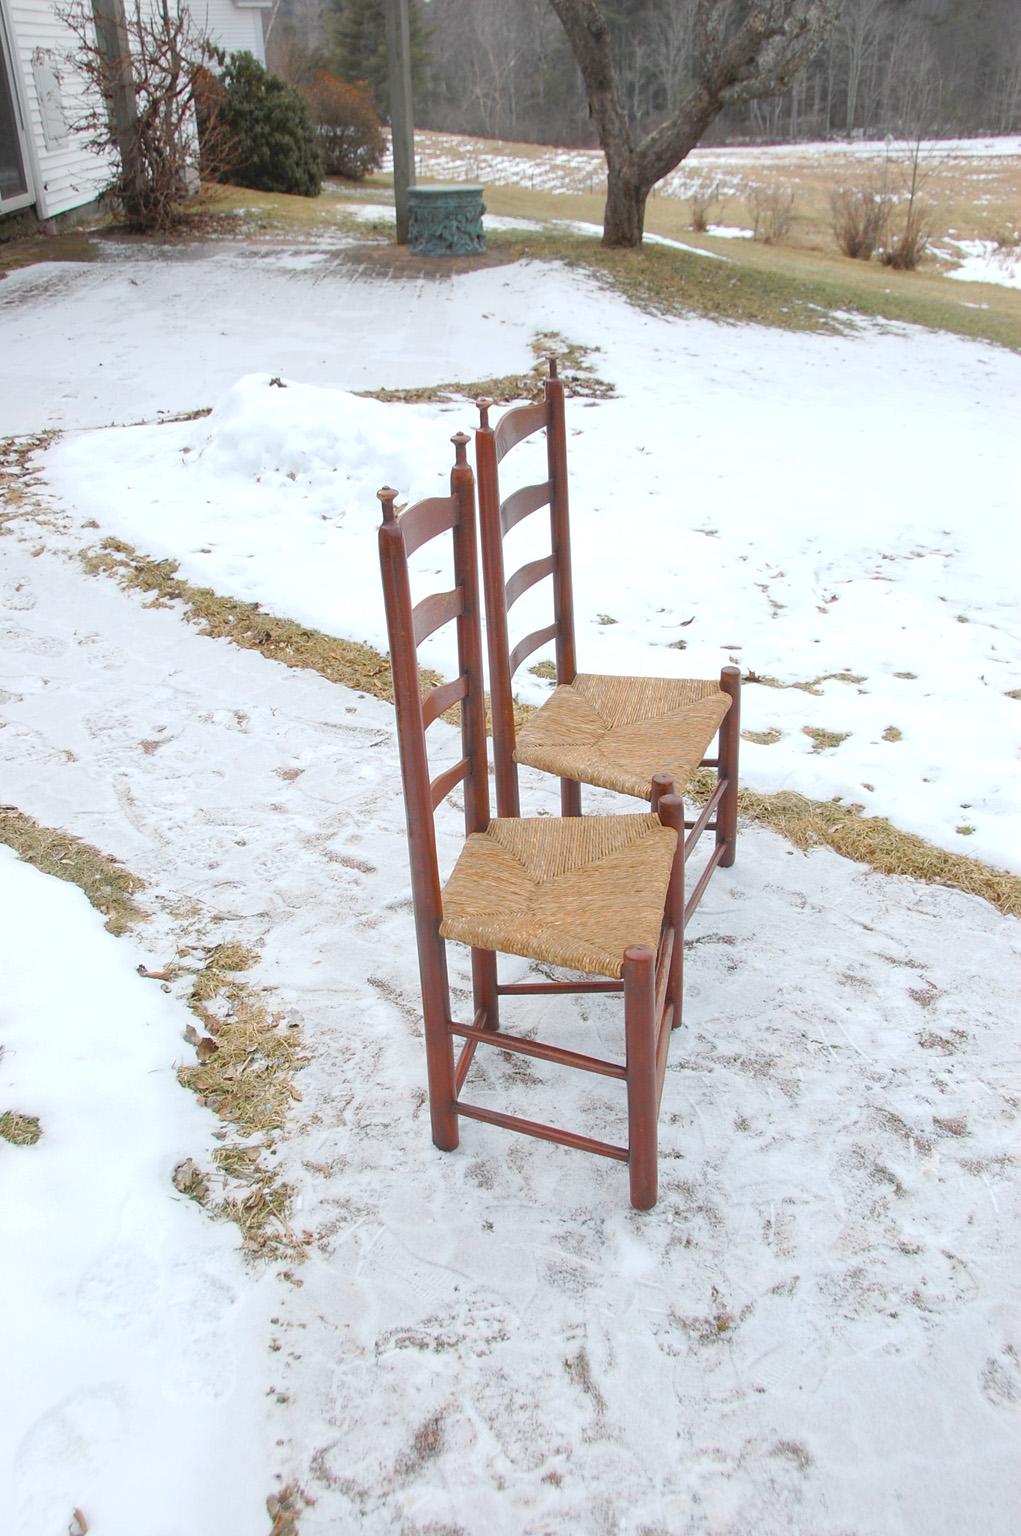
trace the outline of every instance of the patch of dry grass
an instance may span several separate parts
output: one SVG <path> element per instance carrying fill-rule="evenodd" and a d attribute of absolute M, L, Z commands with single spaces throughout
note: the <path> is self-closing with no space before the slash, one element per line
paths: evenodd
<path fill-rule="evenodd" d="M 529 372 L 493 377 L 467 382 L 449 382 L 413 388 L 383 389 L 358 391 L 363 396 L 387 402 L 414 403 L 488 399 L 497 404 L 506 404 L 521 400 L 540 400 L 543 396 L 543 383 L 548 374 L 547 357 L 552 353 L 557 355 L 559 376 L 563 382 L 566 395 L 583 398 L 615 398 L 615 385 L 597 375 L 590 359 L 596 350 L 571 342 L 558 332 L 540 332 L 535 335 L 530 344 L 535 361 Z"/>
<path fill-rule="evenodd" d="M 392 685 L 388 658 L 368 645 L 340 639 L 265 612 L 259 605 L 220 595 L 208 588 L 195 586 L 177 575 L 177 562 L 150 560 L 121 540 L 108 538 L 96 549 L 81 556 L 88 573 L 110 575 L 123 587 L 151 594 L 153 606 L 180 604 L 185 617 L 205 636 L 224 639 L 295 668 L 313 670 L 329 680 L 392 702 Z M 441 680 L 438 674 L 422 669 L 423 686 L 436 686 Z"/>
<path fill-rule="evenodd" d="M 178 1079 L 238 1135 L 215 1152 L 213 1160 L 226 1189 L 219 1203 L 212 1200 L 209 1179 L 195 1166 L 180 1165 L 178 1187 L 219 1216 L 233 1221 L 239 1227 L 246 1252 L 264 1259 L 297 1261 L 303 1258 L 309 1235 L 295 1233 L 290 1221 L 294 1190 L 278 1174 L 272 1161 L 277 1138 L 284 1129 L 290 1107 L 301 1098 L 293 1079 L 307 1061 L 299 1029 L 272 1014 L 256 990 L 235 975 L 258 962 L 257 951 L 237 943 L 224 943 L 211 949 L 194 975 L 188 1003 L 201 1029 L 188 1032 L 196 1048 L 197 1062 L 178 1068 Z"/>
<path fill-rule="evenodd" d="M 132 898 L 145 888 L 144 882 L 113 856 L 102 852 L 63 830 L 45 827 L 12 806 L 0 806 L 0 841 L 11 847 L 19 857 L 42 872 L 77 885 L 95 908 L 107 916 L 106 929 L 119 936 L 148 917 Z"/>
<path fill-rule="evenodd" d="M 764 731 L 742 730 L 740 734 L 742 739 L 758 745 L 769 745 L 776 744 L 782 737 L 782 732 L 774 727 Z"/>
<path fill-rule="evenodd" d="M 0 1138 L 11 1144 L 19 1146 L 27 1146 L 37 1144 L 42 1134 L 41 1124 L 38 1117 L 26 1115 L 13 1111 L 0 1112 Z"/>
<path fill-rule="evenodd" d="M 42 481 L 42 475 L 31 467 L 33 454 L 48 447 L 58 434 L 54 430 L 23 436 L 17 436 L 0 439 L 0 529 L 7 523 L 41 507 L 41 501 L 34 490 Z"/>
<path fill-rule="evenodd" d="M 983 898 L 1005 915 L 1021 918 L 1021 877 L 989 866 L 976 859 L 948 852 L 897 828 L 884 818 L 865 816 L 862 807 L 833 801 L 815 801 L 788 790 L 770 795 L 744 789 L 739 792 L 739 813 L 778 832 L 801 850 L 824 845 L 883 874 L 903 876 L 936 885 L 941 885 Z M 687 790 L 696 799 L 704 801 L 716 785 L 712 770 L 699 770 Z"/>
<path fill-rule="evenodd" d="M 813 742 L 812 752 L 816 753 L 839 746 L 852 733 L 844 732 L 835 732 L 821 727 L 803 726 L 802 733 L 808 736 Z"/>

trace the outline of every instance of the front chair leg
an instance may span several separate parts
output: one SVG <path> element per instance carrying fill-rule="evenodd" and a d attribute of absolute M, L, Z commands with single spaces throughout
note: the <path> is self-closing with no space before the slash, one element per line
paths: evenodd
<path fill-rule="evenodd" d="M 657 1201 L 657 1092 L 655 994 L 655 956 L 650 948 L 635 945 L 625 949 L 623 966 L 628 1120 L 628 1138 L 631 1204 L 637 1210 L 651 1209 Z"/>

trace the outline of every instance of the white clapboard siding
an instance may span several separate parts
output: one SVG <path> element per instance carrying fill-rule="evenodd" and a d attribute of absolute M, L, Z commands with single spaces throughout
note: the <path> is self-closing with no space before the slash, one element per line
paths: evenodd
<path fill-rule="evenodd" d="M 111 177 L 111 162 L 85 147 L 81 137 L 65 126 L 79 113 L 84 83 L 67 64 L 67 55 L 74 45 L 73 35 L 57 18 L 52 0 L 3 0 L 26 120 L 39 217 L 52 217 L 92 201 Z M 40 100 L 40 88 L 46 93 L 46 101 Z"/>
<path fill-rule="evenodd" d="M 214 42 L 228 53 L 251 52 L 260 62 L 265 63 L 262 12 L 270 8 L 271 0 L 265 0 L 265 4 L 238 4 L 232 0 L 193 0 L 192 14 Z"/>
<path fill-rule="evenodd" d="M 72 33 L 57 18 L 55 0 L 0 0 L 11 44 L 13 69 L 25 111 L 31 175 L 35 185 L 37 211 L 40 217 L 52 217 L 91 202 L 114 176 L 114 155 L 105 156 L 87 148 L 81 135 L 70 130 L 82 103 L 84 83 L 67 61 L 75 43 Z M 264 63 L 262 12 L 270 7 L 271 0 L 194 0 L 190 7 L 195 25 L 228 53 L 249 51 Z"/>

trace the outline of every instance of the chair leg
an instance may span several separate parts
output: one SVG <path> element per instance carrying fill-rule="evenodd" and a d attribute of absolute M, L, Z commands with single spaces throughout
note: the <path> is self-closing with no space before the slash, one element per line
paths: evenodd
<path fill-rule="evenodd" d="M 472 947 L 471 955 L 474 1005 L 476 1013 L 483 1011 L 485 1015 L 484 1029 L 497 1030 L 499 1021 L 499 1015 L 497 985 L 497 957 L 495 952 Z"/>
<path fill-rule="evenodd" d="M 720 867 L 729 867 L 734 864 L 736 852 L 740 725 L 740 668 L 728 665 L 720 671 L 720 689 L 731 697 L 731 705 L 720 729 L 718 777 L 727 779 L 728 786 L 718 806 L 716 842 L 725 845 L 725 851 L 719 861 Z"/>
<path fill-rule="evenodd" d="M 632 1207 L 641 1210 L 651 1209 L 657 1201 L 657 1097 L 655 987 L 655 955 L 645 946 L 629 946 L 625 952 L 623 966 L 629 1147 L 630 1195 Z"/>
<path fill-rule="evenodd" d="M 663 825 L 671 827 L 678 833 L 678 843 L 671 871 L 666 910 L 668 922 L 674 934 L 666 999 L 673 1004 L 672 1030 L 678 1028 L 682 1021 L 685 909 L 685 834 L 683 797 L 676 794 L 672 789 L 659 796 L 655 806 Z"/>
<path fill-rule="evenodd" d="M 459 1144 L 458 1117 L 453 1107 L 456 1096 L 453 1039 L 449 1027 L 450 1019 L 449 986 L 447 981 L 445 957 L 442 941 L 437 938 L 437 949 L 429 964 L 421 964 L 424 1026 L 429 1098 L 433 1143 L 442 1150 L 454 1150 Z"/>
<path fill-rule="evenodd" d="M 582 815 L 581 796 L 581 784 L 576 781 L 561 778 L 561 803 L 563 816 L 578 816 Z"/>

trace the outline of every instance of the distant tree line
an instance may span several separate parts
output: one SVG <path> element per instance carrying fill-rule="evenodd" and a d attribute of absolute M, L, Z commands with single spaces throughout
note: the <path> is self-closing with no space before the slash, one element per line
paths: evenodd
<path fill-rule="evenodd" d="M 839 18 L 826 43 L 783 95 L 728 108 L 710 125 L 703 142 L 772 141 L 854 136 L 1021 132 L 1021 0 L 842 0 Z M 550 0 L 411 0 L 418 126 L 505 139 L 587 146 L 597 142 L 582 78 Z M 611 34 L 616 75 L 629 118 L 644 133 L 666 120 L 684 100 L 698 74 L 696 0 L 600 0 Z M 385 52 L 382 45 L 383 8 L 379 0 L 280 0 L 269 47 L 273 66 L 290 78 L 297 61 L 311 57 L 343 78 L 369 80 L 385 113 Z M 733 0 L 737 17 L 753 0 Z"/>

